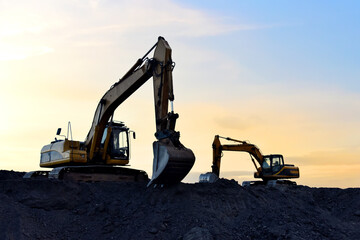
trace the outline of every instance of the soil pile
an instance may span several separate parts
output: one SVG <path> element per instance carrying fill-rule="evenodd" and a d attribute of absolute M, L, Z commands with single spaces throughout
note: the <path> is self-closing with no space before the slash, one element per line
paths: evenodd
<path fill-rule="evenodd" d="M 181 239 L 186 240 L 203 239 L 360 239 L 360 189 L 312 188 L 304 186 L 280 186 L 274 187 L 258 186 L 243 188 L 236 181 L 221 179 L 213 184 L 181 184 L 164 188 L 147 188 L 145 183 L 119 183 L 113 182 L 81 183 L 47 180 L 25 180 L 21 178 L 23 173 L 0 171 L 0 239 L 170 239 Z"/>

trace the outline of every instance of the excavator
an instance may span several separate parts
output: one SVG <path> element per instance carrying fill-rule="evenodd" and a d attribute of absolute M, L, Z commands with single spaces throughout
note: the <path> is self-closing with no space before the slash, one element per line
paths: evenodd
<path fill-rule="evenodd" d="M 150 78 L 153 77 L 153 82 L 156 128 L 155 136 L 157 140 L 153 142 L 153 170 L 152 177 L 148 185 L 155 184 L 167 185 L 180 182 L 190 171 L 195 161 L 195 156 L 191 149 L 186 148 L 180 141 L 180 133 L 175 130 L 176 119 L 180 116 L 174 112 L 173 105 L 174 98 L 172 72 L 175 65 L 171 57 L 172 50 L 167 42 L 163 37 L 159 37 L 157 43 L 141 58 L 135 63 L 119 81 L 112 85 L 100 100 L 97 106 L 90 129 L 84 141 L 75 141 L 68 138 L 70 125 L 68 127 L 68 136 L 63 140 L 55 140 L 41 149 L 40 167 L 54 168 L 50 171 L 34 171 L 26 173 L 23 178 L 45 177 L 56 179 L 69 179 L 79 181 L 149 181 L 148 175 L 144 171 L 123 167 L 129 164 L 130 156 L 130 147 L 129 140 L 132 132 L 135 139 L 135 133 L 128 128 L 123 122 L 118 122 L 113 120 L 114 111 Z M 154 49 L 154 54 L 152 58 L 147 57 Z M 57 136 L 62 132 L 58 129 Z M 170 101 L 171 111 L 168 111 Z"/>
<path fill-rule="evenodd" d="M 254 174 L 254 178 L 261 178 L 263 181 L 243 181 L 242 186 L 256 185 L 261 184 L 265 184 L 271 186 L 278 184 L 296 184 L 295 182 L 283 179 L 299 178 L 299 168 L 293 165 L 284 163 L 284 157 L 280 154 L 262 155 L 261 151 L 256 145 L 249 143 L 245 141 L 238 140 L 227 137 L 223 137 L 216 135 L 212 144 L 213 152 L 212 172 L 201 174 L 199 178 L 199 182 L 207 182 L 212 183 L 217 181 L 219 177 L 220 171 L 220 167 L 221 159 L 223 155 L 223 151 L 234 151 L 245 152 L 249 153 L 252 161 L 257 171 Z M 220 138 L 230 141 L 236 142 L 238 144 L 221 144 Z"/>

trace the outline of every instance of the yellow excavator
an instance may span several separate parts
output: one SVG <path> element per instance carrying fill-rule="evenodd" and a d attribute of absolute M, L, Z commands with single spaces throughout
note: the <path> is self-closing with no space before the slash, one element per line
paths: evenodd
<path fill-rule="evenodd" d="M 261 151 L 256 145 L 249 143 L 245 141 L 238 140 L 227 137 L 223 137 L 216 135 L 213 142 L 212 146 L 213 150 L 213 156 L 212 171 L 205 174 L 200 174 L 199 182 L 208 182 L 212 183 L 216 181 L 219 177 L 220 171 L 220 167 L 221 159 L 223 155 L 223 151 L 233 151 L 248 152 L 254 165 L 256 169 L 254 176 L 256 178 L 261 178 L 263 181 L 246 181 L 241 185 L 246 186 L 259 184 L 276 185 L 277 183 L 290 184 L 296 184 L 295 182 L 283 179 L 299 178 L 299 168 L 293 165 L 284 163 L 284 157 L 280 154 L 262 155 Z M 227 144 L 221 145 L 220 138 L 230 141 L 236 142 L 238 144 Z M 259 166 L 255 163 L 257 162 Z"/>
<path fill-rule="evenodd" d="M 67 139 L 69 136 L 70 124 L 68 128 L 68 136 L 63 140 L 55 140 L 42 148 L 41 153 L 40 166 L 46 168 L 54 168 L 50 171 L 34 171 L 26 173 L 24 178 L 32 178 L 38 176 L 44 176 L 57 179 L 69 179 L 85 181 L 148 181 L 148 175 L 143 171 L 118 166 L 125 166 L 129 163 L 130 155 L 129 139 L 132 132 L 121 122 L 113 121 L 114 110 L 145 83 L 148 79 L 153 78 L 156 130 L 155 136 L 157 140 L 153 144 L 153 169 L 152 178 L 149 184 L 171 184 L 180 182 L 190 171 L 195 161 L 195 157 L 192 151 L 180 143 L 180 133 L 175 130 L 175 125 L 178 114 L 173 112 L 173 104 L 174 98 L 172 72 L 175 65 L 171 57 L 171 49 L 168 43 L 163 37 L 159 37 L 157 43 L 141 58 L 136 62 L 124 76 L 109 89 L 101 99 L 96 109 L 91 127 L 84 142 Z M 154 50 L 153 58 L 147 58 L 148 54 Z M 169 101 L 171 105 L 171 111 L 168 113 Z M 62 132 L 58 129 L 57 136 Z"/>

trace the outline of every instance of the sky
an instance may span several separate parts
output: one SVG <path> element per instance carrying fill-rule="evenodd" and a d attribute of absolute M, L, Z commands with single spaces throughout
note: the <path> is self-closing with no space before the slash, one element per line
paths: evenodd
<path fill-rule="evenodd" d="M 162 35 L 172 47 L 172 58 L 176 65 L 173 72 L 175 101 L 174 110 L 180 115 L 176 128 L 181 134 L 181 142 L 195 153 L 196 163 L 184 182 L 197 182 L 200 174 L 211 170 L 213 137 L 217 135 L 248 141 L 257 145 L 264 154 L 283 153 L 286 163 L 300 167 L 300 177 L 296 183 L 316 187 L 360 187 L 360 28 L 359 1 L 234 1 L 189 0 L 127 1 L 76 0 L 62 1 L 14 1 L 0 0 L 0 148 L 1 154 L 0 169 L 27 171 L 39 169 L 40 149 L 54 139 L 57 128 L 61 127 L 66 133 L 67 123 L 71 120 L 73 139 L 83 141 L 89 131 L 96 107 L 101 97 L 157 40 Z M 136 133 L 137 138 L 132 141 L 131 166 L 152 174 L 152 143 L 155 139 L 155 122 L 152 85 L 150 80 L 115 110 L 115 119 L 123 121 Z M 224 152 L 220 176 L 238 181 L 251 180 L 255 169 L 248 154 L 239 152 Z"/>

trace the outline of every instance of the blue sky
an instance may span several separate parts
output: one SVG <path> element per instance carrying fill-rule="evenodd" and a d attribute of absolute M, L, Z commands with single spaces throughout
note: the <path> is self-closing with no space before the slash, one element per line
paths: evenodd
<path fill-rule="evenodd" d="M 359 91 L 359 60 L 360 50 L 359 46 L 360 34 L 358 26 L 360 19 L 358 12 L 360 5 L 357 1 L 304 1 L 299 2 L 279 1 L 228 1 L 224 2 L 218 1 L 179 1 L 179 3 L 201 9 L 205 8 L 210 11 L 223 16 L 223 21 L 232 24 L 244 24 L 264 27 L 260 30 L 232 32 L 215 38 L 205 43 L 212 47 L 232 54 L 242 60 L 241 64 L 250 65 L 262 65 L 264 74 L 272 73 L 278 77 L 270 80 L 274 82 L 280 81 L 285 84 L 298 81 L 318 85 L 332 85 L 348 91 Z M 225 40 L 228 44 L 220 45 Z M 289 73 L 295 78 L 288 78 Z M 241 57 L 247 55 L 246 59 Z"/>

